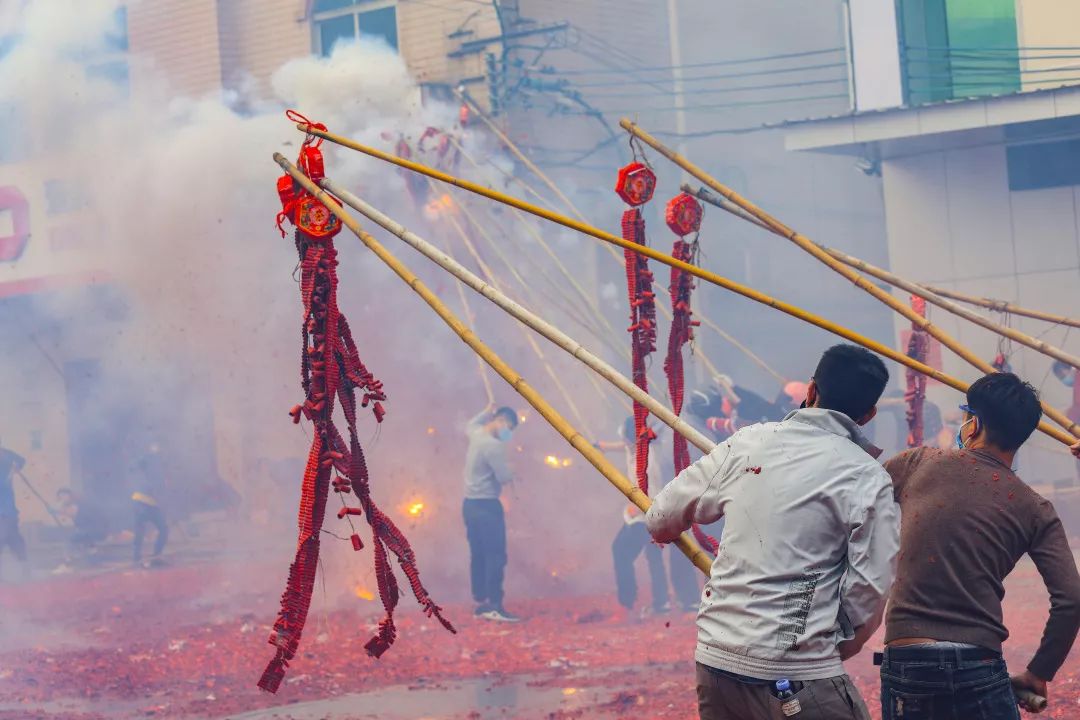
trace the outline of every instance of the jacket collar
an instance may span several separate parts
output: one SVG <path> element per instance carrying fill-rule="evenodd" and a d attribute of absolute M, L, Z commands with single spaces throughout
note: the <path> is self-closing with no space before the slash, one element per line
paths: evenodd
<path fill-rule="evenodd" d="M 803 408 L 792 411 L 784 418 L 784 422 L 795 421 L 810 425 L 851 440 L 871 456 L 876 459 L 883 453 L 882 449 L 872 444 L 863 434 L 858 425 L 845 414 L 832 410 L 816 408 Z"/>

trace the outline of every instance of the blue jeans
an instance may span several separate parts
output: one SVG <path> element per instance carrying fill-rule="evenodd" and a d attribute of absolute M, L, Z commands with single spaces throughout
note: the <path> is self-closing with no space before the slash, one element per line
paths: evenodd
<path fill-rule="evenodd" d="M 882 720 L 1021 720 L 1005 662 L 1000 653 L 980 648 L 886 647 L 881 672 Z"/>

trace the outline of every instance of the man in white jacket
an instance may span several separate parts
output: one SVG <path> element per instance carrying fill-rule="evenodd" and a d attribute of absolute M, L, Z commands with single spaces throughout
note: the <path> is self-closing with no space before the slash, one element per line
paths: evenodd
<path fill-rule="evenodd" d="M 805 406 L 778 422 L 746 426 L 682 473 L 661 491 L 646 516 L 647 529 L 658 542 L 671 542 L 694 523 L 707 524 L 726 517 L 722 543 L 704 592 L 698 617 L 697 680 L 701 720 L 763 720 L 792 715 L 801 720 L 870 720 L 865 704 L 844 671 L 842 661 L 856 654 L 880 624 L 885 598 L 892 581 L 899 538 L 899 516 L 889 476 L 875 458 L 881 452 L 866 441 L 858 428 L 874 418 L 877 402 L 888 381 L 888 372 L 879 357 L 852 345 L 837 345 L 824 352 L 809 386 Z"/>

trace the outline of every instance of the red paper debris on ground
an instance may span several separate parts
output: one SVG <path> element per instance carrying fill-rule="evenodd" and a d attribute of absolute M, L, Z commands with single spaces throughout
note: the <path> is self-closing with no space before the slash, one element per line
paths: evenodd
<path fill-rule="evenodd" d="M 0 720 L 90 720 L 138 718 L 221 718 L 272 707 L 278 719 L 311 717 L 300 712 L 310 702 L 349 696 L 348 707 L 361 706 L 349 693 L 365 693 L 359 699 L 397 687 L 401 697 L 431 696 L 442 705 L 425 717 L 459 720 L 497 716 L 526 720 L 557 718 L 688 720 L 697 717 L 693 681 L 694 618 L 683 614 L 661 615 L 644 622 L 611 622 L 614 598 L 594 596 L 539 599 L 514 605 L 526 620 L 515 627 L 467 619 L 458 636 L 431 643 L 439 624 L 415 612 L 400 618 L 402 633 L 393 651 L 377 662 L 368 657 L 363 645 L 381 615 L 375 602 L 325 614 L 316 602 L 310 637 L 292 663 L 292 672 L 278 695 L 263 694 L 251 684 L 251 668 L 265 658 L 258 619 L 271 614 L 267 588 L 235 581 L 235 568 L 206 564 L 155 571 L 61 577 L 27 586 L 0 589 Z M 1033 566 L 1025 560 L 1006 584 L 1005 619 L 1012 633 L 1005 655 L 1014 669 L 1023 667 L 1037 646 L 1049 603 Z M 1040 718 L 1077 718 L 1080 707 L 1080 654 L 1075 650 L 1050 688 L 1051 706 Z M 877 676 L 868 651 L 846 665 L 876 718 L 880 718 Z M 317 715 L 331 720 L 374 717 L 355 711 Z M 501 715 L 480 705 L 487 701 L 511 708 Z M 401 719 L 388 702 L 382 720 Z M 31 640 L 12 643 L 11 636 L 19 632 Z M 880 635 L 870 645 L 880 647 Z"/>

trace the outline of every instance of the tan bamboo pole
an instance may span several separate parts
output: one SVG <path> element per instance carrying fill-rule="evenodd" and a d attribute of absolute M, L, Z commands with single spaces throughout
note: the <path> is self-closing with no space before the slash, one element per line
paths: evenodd
<path fill-rule="evenodd" d="M 584 364 L 627 396 L 647 407 L 652 414 L 705 453 L 716 447 L 714 443 L 658 400 L 639 388 L 627 377 L 578 342 L 471 271 L 447 253 L 403 226 L 352 193 L 327 178 L 320 184 L 342 201 L 409 245 L 520 322 L 527 326 Z"/>
<path fill-rule="evenodd" d="M 588 430 L 588 425 L 576 403 L 558 375 L 551 366 L 541 349 L 527 329 L 518 325 L 527 343 L 541 364 L 559 393 L 569 408 L 577 423 Z M 484 275 L 492 285 L 499 289 L 499 284 L 490 268 L 479 254 L 465 230 L 451 214 L 447 218 L 464 243 L 469 253 L 477 263 Z M 455 283 L 461 293 L 465 293 L 460 283 Z"/>
<path fill-rule="evenodd" d="M 576 450 L 634 505 L 645 513 L 651 505 L 651 499 L 610 464 L 606 457 L 561 416 L 526 380 L 486 345 L 405 265 L 369 234 L 330 196 L 299 171 L 281 153 L 274 153 L 274 160 L 306 190 L 314 195 L 381 260 L 427 303 L 456 334 L 523 398 Z M 707 577 L 711 573 L 712 559 L 683 532 L 675 544 Z"/>
<path fill-rule="evenodd" d="M 982 297 L 976 297 L 941 288 L 923 283 L 922 287 L 940 296 L 985 308 L 997 312 L 1027 317 L 1047 322 L 1056 325 L 1061 325 L 1073 327 L 1080 327 L 1080 319 L 1068 317 L 1022 307 L 1006 301 Z"/>
<path fill-rule="evenodd" d="M 719 286 L 820 328 L 864 347 L 962 392 L 966 392 L 968 384 L 907 356 L 893 348 L 789 303 L 779 300 L 757 290 L 705 269 L 664 254 L 650 247 L 637 245 L 611 233 L 487 187 L 357 142 L 346 137 L 318 129 L 304 123 L 297 123 L 298 130 L 395 165 L 441 181 L 506 205 L 517 208 L 611 244 L 628 249 L 672 267 L 676 267 L 709 283 Z M 1044 433 L 1067 445 L 1075 444 L 1079 439 L 1042 421 L 1038 427 Z"/>
<path fill-rule="evenodd" d="M 489 404 L 494 403 L 495 398 L 490 380 L 488 377 L 488 366 L 478 357 L 478 371 L 484 387 L 486 396 Z M 470 324 L 475 325 L 475 317 L 470 306 L 466 295 L 460 285 L 456 283 L 460 300 L 462 304 L 464 313 Z"/>
<path fill-rule="evenodd" d="M 571 286 L 581 301 L 588 307 L 610 334 L 613 342 L 617 345 L 622 336 L 615 329 L 607 318 L 561 259 L 553 250 L 536 228 L 532 226 L 518 209 L 512 208 L 513 213 L 520 223 L 533 238 L 555 266 L 561 275 Z M 470 153 L 455 140 L 451 138 L 451 141 L 463 157 L 476 169 L 480 170 L 480 164 Z M 503 173 L 515 180 L 541 202 L 547 201 L 527 183 L 511 174 Z M 516 154 L 521 151 L 504 135 L 501 139 L 506 147 Z M 629 359 L 629 350 L 624 350 L 619 353 L 625 353 Z"/>
<path fill-rule="evenodd" d="M 810 239 L 794 230 L 720 182 L 629 120 L 625 118 L 619 121 L 621 127 L 719 194 L 768 226 L 773 232 L 786 238 L 818 260 L 893 310 L 930 335 L 981 372 L 988 374 L 996 372 L 995 368 L 907 305 L 893 297 L 891 293 L 875 285 L 851 268 L 831 256 Z M 1045 415 L 1074 435 L 1080 435 L 1080 427 L 1061 412 L 1044 401 L 1042 407 Z"/>
<path fill-rule="evenodd" d="M 529 159 L 466 92 L 456 90 L 457 97 L 472 107 L 474 111 L 507 149 L 524 164 L 538 178 L 556 194 L 566 207 L 582 221 L 586 222 L 584 215 L 545 173 Z M 532 226 L 522 221 L 566 277 L 584 298 L 584 292 L 575 279 L 566 269 L 562 262 Z M 695 314 L 702 323 L 745 352 L 745 347 L 735 341 L 700 311 Z M 719 370 L 703 351 L 696 351 L 693 356 L 699 358 L 713 376 L 720 374 Z M 541 202 L 546 202 L 542 196 L 521 179 L 509 174 L 503 173 L 515 180 Z M 475 167 L 479 167 L 477 163 L 459 143 L 452 141 L 461 154 Z M 622 266 L 625 260 L 610 246 L 604 245 L 605 249 L 614 260 Z M 657 301 L 656 306 L 668 322 L 672 321 L 672 314 L 665 305 Z M 652 286 L 659 297 L 667 297 L 667 290 L 654 280 Z M 771 373 L 776 374 L 755 355 L 751 354 L 751 359 L 765 367 Z M 586 303 L 595 308 L 591 300 L 585 298 Z M 607 327 L 611 328 L 605 317 L 601 314 Z"/>
<path fill-rule="evenodd" d="M 924 299 L 970 322 L 1075 368 L 1080 369 L 1080 358 L 1045 342 L 1013 328 L 996 323 L 927 289 L 923 286 L 906 280 L 890 272 L 841 251 L 830 248 L 823 248 L 832 256 L 840 261 L 869 275 Z"/>
<path fill-rule="evenodd" d="M 935 305 L 990 331 L 1019 343 L 1080 370 L 1080 358 L 1018 330 L 995 322 L 947 299 L 938 292 L 918 283 L 912 282 L 842 251 L 822 245 L 817 246 L 839 261 L 895 287 L 922 298 Z M 684 184 L 683 190 L 715 206 L 753 223 L 774 234 L 780 234 L 755 218 L 747 214 L 736 206 L 730 205 L 724 198 L 713 195 L 703 188 L 695 190 Z"/>
<path fill-rule="evenodd" d="M 475 217 L 466 211 L 466 216 L 478 230 L 490 249 L 494 252 L 516 281 L 522 292 L 533 305 L 537 305 L 536 296 L 530 285 L 521 275 L 514 264 L 505 254 L 497 241 L 492 238 L 477 221 Z M 605 394 L 592 372 L 585 375 L 599 396 L 605 397 Z M 632 411 L 632 406 L 620 396 L 619 399 L 628 411 Z M 494 275 L 489 273 L 489 279 L 496 288 L 503 291 L 494 280 Z M 469 250 L 479 264 L 481 260 L 475 250 Z M 535 341 L 527 332 L 526 337 L 530 344 L 535 346 Z M 542 350 L 536 349 L 539 358 L 543 358 Z M 561 385 L 560 381 L 553 375 L 553 380 Z M 459 207 L 465 210 L 465 205 L 459 202 Z M 603 342 L 602 338 L 598 336 L 598 340 Z M 591 328 L 587 328 L 590 332 L 594 332 Z M 550 375 L 550 366 L 545 365 L 549 370 Z"/>

